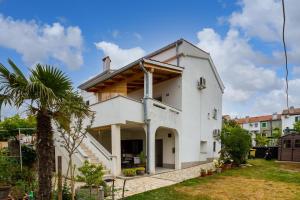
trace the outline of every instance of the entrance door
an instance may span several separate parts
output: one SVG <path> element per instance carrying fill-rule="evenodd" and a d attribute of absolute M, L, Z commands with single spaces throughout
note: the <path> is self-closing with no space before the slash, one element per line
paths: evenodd
<path fill-rule="evenodd" d="M 293 157 L 293 161 L 299 162 L 300 160 L 300 139 L 296 139 L 294 140 L 293 141 L 293 155 L 292 153 Z"/>
<path fill-rule="evenodd" d="M 163 167 L 163 140 L 161 139 L 156 139 L 155 142 L 155 161 L 156 167 Z"/>
<path fill-rule="evenodd" d="M 281 158 L 281 160 L 286 161 L 291 161 L 293 159 L 293 155 L 292 140 L 290 139 L 284 139 L 282 142 Z"/>

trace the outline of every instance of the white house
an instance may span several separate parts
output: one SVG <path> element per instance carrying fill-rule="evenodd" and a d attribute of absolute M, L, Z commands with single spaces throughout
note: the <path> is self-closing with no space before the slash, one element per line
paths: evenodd
<path fill-rule="evenodd" d="M 293 129 L 296 122 L 300 121 L 300 108 L 289 107 L 291 108 L 289 109 L 283 110 L 281 117 L 282 123 L 282 128 L 283 134 L 286 129 Z"/>
<path fill-rule="evenodd" d="M 110 57 L 103 58 L 103 72 L 79 86 L 86 102 L 90 105 L 90 109 L 95 111 L 95 120 L 92 131 L 80 146 L 74 160 L 77 166 L 86 159 L 95 162 L 101 162 L 114 175 L 119 175 L 122 168 L 139 163 L 138 155 L 143 151 L 147 156 L 147 171 L 152 174 L 158 169 L 165 168 L 181 169 L 207 162 L 218 156 L 220 145 L 216 138 L 220 132 L 222 120 L 222 97 L 224 86 L 209 54 L 183 39 L 181 39 L 164 47 L 115 71 L 110 70 Z M 56 155 L 63 155 L 66 159 L 65 152 L 56 141 Z"/>

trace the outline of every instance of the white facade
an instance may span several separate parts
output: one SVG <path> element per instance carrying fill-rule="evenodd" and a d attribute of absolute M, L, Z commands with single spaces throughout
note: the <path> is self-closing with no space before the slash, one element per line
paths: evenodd
<path fill-rule="evenodd" d="M 281 116 L 282 124 L 282 131 L 284 135 L 284 130 L 288 128 L 288 129 L 292 129 L 294 128 L 294 124 L 298 121 L 300 121 L 300 114 L 296 115 L 283 115 Z"/>
<path fill-rule="evenodd" d="M 174 168 L 178 169 L 210 161 L 217 156 L 221 145 L 213 136 L 213 132 L 219 132 L 221 128 L 222 118 L 222 97 L 224 86 L 208 53 L 181 39 L 156 52 L 153 53 L 140 60 L 147 68 L 148 72 L 144 74 L 144 85 L 139 89 L 128 92 L 124 95 L 116 95 L 113 97 L 99 102 L 96 92 L 88 92 L 87 85 L 98 84 L 97 79 L 88 81 L 79 87 L 84 90 L 82 94 L 85 100 L 89 102 L 91 110 L 95 111 L 95 121 L 93 125 L 98 142 L 93 142 L 91 137 L 85 141 L 85 146 L 91 146 L 90 151 L 115 175 L 121 174 L 121 164 L 123 157 L 123 147 L 121 147 L 122 141 L 129 140 L 143 140 L 143 150 L 147 155 L 149 159 L 147 165 L 150 173 L 154 173 L 157 165 L 157 160 L 160 156 L 156 146 L 157 140 L 161 140 L 162 156 L 162 166 Z M 177 74 L 174 77 L 164 81 L 159 80 L 160 70 L 172 74 L 174 70 Z M 198 82 L 201 76 L 206 79 L 206 88 L 202 89 L 198 89 Z M 131 66 L 127 66 L 123 69 L 130 69 Z M 123 73 L 122 69 L 116 73 Z M 134 62 L 132 66 L 136 64 L 140 62 Z M 103 128 L 109 127 L 107 131 Z M 147 124 L 145 119 L 147 116 Z"/>

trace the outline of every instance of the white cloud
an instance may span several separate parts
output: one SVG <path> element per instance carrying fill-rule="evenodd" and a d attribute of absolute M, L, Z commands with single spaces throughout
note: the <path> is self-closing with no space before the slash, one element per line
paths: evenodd
<path fill-rule="evenodd" d="M 294 66 L 292 70 L 293 75 L 296 76 L 300 76 L 300 66 Z"/>
<path fill-rule="evenodd" d="M 221 17 L 223 21 L 228 19 L 229 25 L 229 29 L 226 35 L 222 37 L 212 29 L 204 29 L 198 32 L 198 37 L 199 41 L 198 46 L 211 53 L 213 59 L 224 82 L 226 87 L 224 97 L 224 110 L 230 113 L 238 113 L 242 115 L 270 113 L 277 111 L 279 112 L 286 108 L 285 85 L 282 73 L 276 73 L 275 66 L 283 66 L 284 61 L 283 59 L 281 38 L 282 24 L 282 12 L 281 1 L 277 0 L 243 0 L 238 2 L 242 10 L 233 12 L 229 17 Z M 288 49 L 289 64 L 295 66 L 292 71 L 295 78 L 300 73 L 300 55 L 300 29 L 298 28 L 300 24 L 300 13 L 298 9 L 300 6 L 300 1 L 290 0 L 285 3 L 286 9 L 286 38 Z M 300 79 L 290 79 L 289 86 L 289 105 L 300 106 L 300 93 L 298 92 L 300 85 Z M 276 49 L 269 55 L 263 53 L 256 50 L 252 45 L 253 38 L 256 38 L 256 45 L 259 41 L 259 48 L 263 49 L 266 44 L 272 44 Z"/>
<path fill-rule="evenodd" d="M 111 63 L 111 68 L 113 69 L 117 69 L 126 65 L 144 56 L 145 55 L 145 51 L 140 47 L 136 47 L 127 49 L 123 49 L 121 48 L 116 44 L 104 41 L 100 41 L 102 42 L 95 43 L 96 48 L 102 51 L 105 55 L 106 56 L 110 56 L 112 62 Z"/>
<path fill-rule="evenodd" d="M 34 21 L 16 20 L 10 17 L 5 17 L 0 14 L 0 30 L 6 30 L 4 31 L 0 31 L 0 46 L 12 49 L 21 54 L 23 60 L 26 64 L 31 65 L 37 62 L 41 62 L 46 61 L 50 58 L 54 59 L 63 63 L 72 69 L 78 69 L 83 63 L 82 50 L 83 40 L 80 28 L 71 26 L 67 27 L 62 26 L 60 23 L 54 23 L 51 25 L 47 24 L 41 25 Z"/>
<path fill-rule="evenodd" d="M 203 49 L 211 53 L 211 55 L 227 88 L 225 92 L 225 99 L 227 96 L 229 101 L 244 101 L 246 100 L 257 91 L 267 91 L 271 89 L 278 88 L 280 83 L 278 80 L 274 71 L 262 67 L 258 67 L 253 61 L 259 57 L 261 57 L 260 53 L 255 52 L 249 44 L 248 41 L 240 36 L 238 31 L 234 29 L 230 29 L 224 39 L 212 29 L 204 29 L 198 33 L 198 37 L 199 41 L 198 46 Z"/>

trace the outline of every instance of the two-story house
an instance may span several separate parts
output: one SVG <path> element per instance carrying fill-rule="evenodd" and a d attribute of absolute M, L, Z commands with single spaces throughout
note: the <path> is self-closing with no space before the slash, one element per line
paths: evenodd
<path fill-rule="evenodd" d="M 267 115 L 251 117 L 248 117 L 237 119 L 237 123 L 241 125 L 241 127 L 247 130 L 251 133 L 252 139 L 252 145 L 255 146 L 256 142 L 255 143 L 256 136 L 257 134 L 268 137 L 272 137 L 273 135 L 274 130 L 279 129 L 280 132 L 281 130 L 281 115 L 276 113 L 272 115 Z"/>
<path fill-rule="evenodd" d="M 224 86 L 209 54 L 183 39 L 179 40 L 160 49 L 117 70 L 110 70 L 110 57 L 103 58 L 103 72 L 91 79 L 83 83 L 79 87 L 86 102 L 90 105 L 90 109 L 95 112 L 95 119 L 92 130 L 80 146 L 73 162 L 78 166 L 86 159 L 95 162 L 100 162 L 115 175 L 119 175 L 122 168 L 134 165 L 139 162 L 139 153 L 145 152 L 147 160 L 147 172 L 152 174 L 162 168 L 180 169 L 208 162 L 217 157 L 220 149 L 220 144 L 217 139 L 220 132 L 222 119 L 222 97 Z M 65 153 L 56 143 L 56 155 Z"/>

